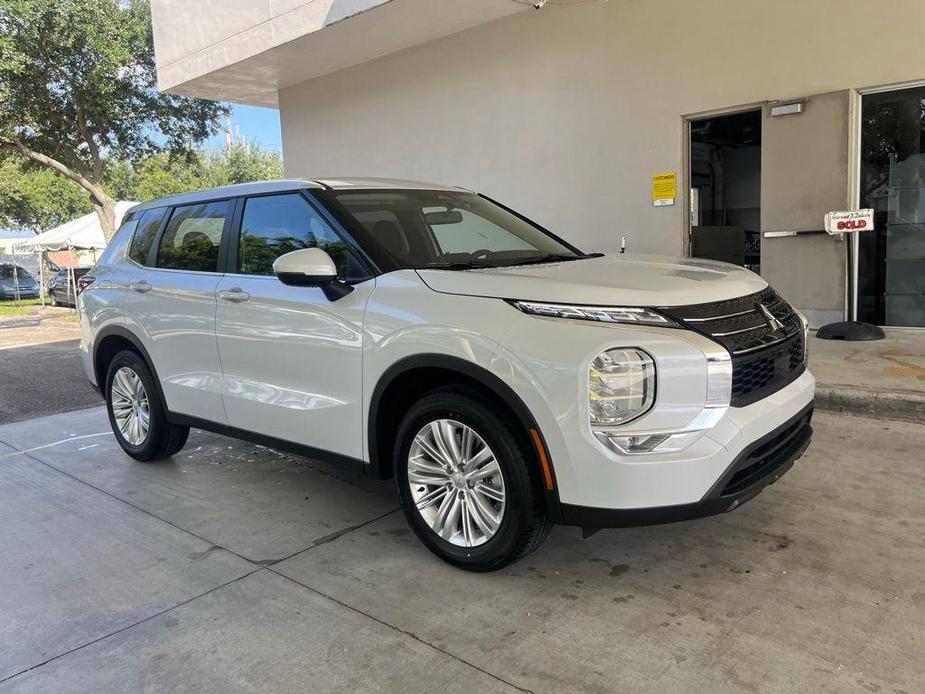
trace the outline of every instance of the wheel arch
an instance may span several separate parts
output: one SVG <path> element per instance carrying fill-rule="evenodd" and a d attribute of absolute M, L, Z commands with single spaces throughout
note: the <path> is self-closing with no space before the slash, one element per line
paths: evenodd
<path fill-rule="evenodd" d="M 101 329 L 94 340 L 93 355 L 93 366 L 96 379 L 100 391 L 106 398 L 106 379 L 109 363 L 119 352 L 125 349 L 131 349 L 137 352 L 146 363 L 153 376 L 160 400 L 169 411 L 159 378 L 152 359 L 141 339 L 131 331 L 121 326 L 113 325 Z"/>
<path fill-rule="evenodd" d="M 383 373 L 372 392 L 369 406 L 367 436 L 370 475 L 382 480 L 393 476 L 390 452 L 394 445 L 394 437 L 401 419 L 410 404 L 424 394 L 444 385 L 463 383 L 475 385 L 511 412 L 521 426 L 526 443 L 534 452 L 532 458 L 540 478 L 544 480 L 544 467 L 548 472 L 548 483 L 544 485 L 547 509 L 554 522 L 559 512 L 558 488 L 555 482 L 554 465 L 541 430 L 529 408 L 511 387 L 495 374 L 480 366 L 458 357 L 440 354 L 424 354 L 407 357 L 398 361 Z"/>

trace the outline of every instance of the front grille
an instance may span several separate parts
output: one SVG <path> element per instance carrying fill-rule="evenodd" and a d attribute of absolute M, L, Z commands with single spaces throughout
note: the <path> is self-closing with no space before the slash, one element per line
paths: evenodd
<path fill-rule="evenodd" d="M 773 393 L 795 380 L 805 369 L 805 354 L 802 322 L 789 304 L 769 287 L 761 292 L 739 298 L 717 302 L 659 309 L 663 313 L 688 327 L 717 341 L 731 353 L 733 366 L 732 405 L 738 407 L 748 405 Z"/>

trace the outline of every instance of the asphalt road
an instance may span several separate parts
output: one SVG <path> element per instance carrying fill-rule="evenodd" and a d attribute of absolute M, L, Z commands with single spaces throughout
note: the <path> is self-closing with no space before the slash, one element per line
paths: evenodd
<path fill-rule="evenodd" d="M 81 365 L 78 349 L 78 340 L 66 341 L 12 348 L 0 350 L 0 424 L 21 421 L 35 417 L 80 409 L 101 404 L 101 398 L 87 381 Z"/>

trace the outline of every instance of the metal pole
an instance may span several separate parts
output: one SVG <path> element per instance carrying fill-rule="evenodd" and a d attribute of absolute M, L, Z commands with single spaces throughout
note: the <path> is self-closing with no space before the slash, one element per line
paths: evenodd
<path fill-rule="evenodd" d="M 45 292 L 44 269 L 44 252 L 39 249 L 39 267 L 40 281 L 39 288 L 40 300 L 43 311 L 45 306 Z"/>
<path fill-rule="evenodd" d="M 72 260 L 76 260 L 76 256 L 72 247 L 69 244 L 68 248 L 71 258 L 69 259 L 68 276 L 68 281 L 69 289 L 68 291 L 69 297 L 73 297 L 74 301 L 74 310 L 77 311 L 76 304 L 77 297 L 76 286 L 76 282 L 74 278 L 73 268 L 73 264 Z"/>
<path fill-rule="evenodd" d="M 850 275 L 848 279 L 850 291 L 849 298 L 849 316 L 848 321 L 857 322 L 858 302 L 859 254 L 859 232 L 855 231 L 850 233 L 849 251 L 850 255 L 849 271 Z"/>
<path fill-rule="evenodd" d="M 13 265 L 14 294 L 16 307 L 21 307 L 21 300 L 18 281 L 16 250 L 14 246 L 12 249 Z"/>

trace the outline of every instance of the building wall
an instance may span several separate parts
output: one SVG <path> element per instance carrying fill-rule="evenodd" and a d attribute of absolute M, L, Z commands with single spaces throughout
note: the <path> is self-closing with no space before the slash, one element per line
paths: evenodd
<path fill-rule="evenodd" d="M 925 78 L 925 48 L 920 29 L 925 23 L 925 4 L 919 0 L 894 0 L 880 5 L 852 0 L 703 0 L 695 4 L 670 0 L 614 0 L 604 5 L 521 13 L 280 91 L 285 166 L 289 175 L 384 175 L 436 180 L 486 191 L 592 251 L 614 249 L 625 234 L 630 252 L 684 253 L 684 206 L 652 208 L 649 176 L 663 170 L 683 171 L 683 117 L 716 109 Z M 842 289 L 835 289 L 810 308 L 838 311 Z M 844 252 L 833 240 L 821 239 L 828 266 Z M 786 278 L 796 294 L 802 299 L 799 275 Z M 847 176 L 839 178 L 847 205 Z"/>

